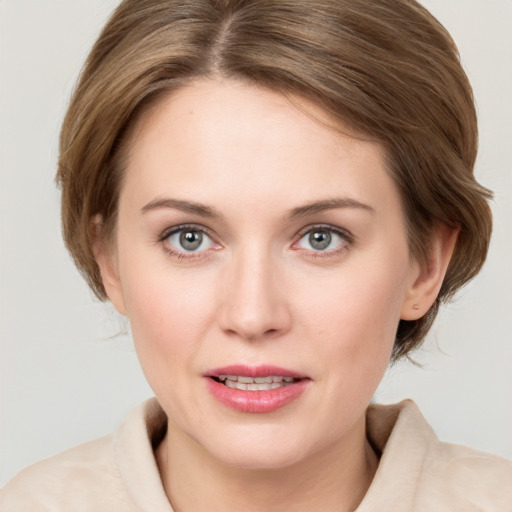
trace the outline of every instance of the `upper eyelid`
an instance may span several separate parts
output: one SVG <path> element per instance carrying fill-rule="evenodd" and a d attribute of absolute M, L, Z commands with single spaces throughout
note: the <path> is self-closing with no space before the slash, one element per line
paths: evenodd
<path fill-rule="evenodd" d="M 187 223 L 174 226 L 164 229 L 161 235 L 157 238 L 156 243 L 161 246 L 163 250 L 175 258 L 192 261 L 197 259 L 206 257 L 211 249 L 215 249 L 215 247 L 210 247 L 204 250 L 199 251 L 180 249 L 168 241 L 168 238 L 180 232 L 189 230 L 199 232 L 207 236 L 212 244 L 218 248 L 221 244 L 218 243 L 214 237 L 210 235 L 210 231 L 206 228 L 200 225 Z"/>
<path fill-rule="evenodd" d="M 352 232 L 344 228 L 328 224 L 322 223 L 314 224 L 305 227 L 298 231 L 295 236 L 302 238 L 306 234 L 316 229 L 322 229 L 333 232 L 337 234 L 342 236 L 350 241 L 354 241 L 355 237 Z"/>
<path fill-rule="evenodd" d="M 187 229 L 200 232 L 207 235 L 213 240 L 216 240 L 209 229 L 203 226 L 196 224 L 190 223 L 182 224 L 170 227 L 164 229 L 159 237 L 159 241 L 163 241 L 173 234 L 178 232 L 187 230 Z"/>
<path fill-rule="evenodd" d="M 351 249 L 356 241 L 356 237 L 349 231 L 343 228 L 326 224 L 317 224 L 315 225 L 306 227 L 296 235 L 295 240 L 290 247 L 293 250 L 301 250 L 307 258 L 319 259 L 334 258 L 338 257 Z M 324 230 L 333 232 L 336 235 L 342 239 L 338 247 L 331 249 L 322 250 L 304 249 L 296 247 L 307 234 L 316 230 Z"/>
<path fill-rule="evenodd" d="M 308 233 L 316 229 L 322 229 L 333 232 L 341 236 L 351 243 L 356 239 L 353 233 L 346 229 L 331 224 L 323 223 L 316 223 L 305 226 L 296 232 L 293 238 L 294 239 L 293 244 Z M 198 231 L 208 236 L 216 244 L 223 245 L 219 242 L 219 238 L 208 228 L 202 225 L 194 223 L 184 223 L 164 229 L 158 238 L 158 241 L 163 242 L 171 235 L 187 229 Z"/>

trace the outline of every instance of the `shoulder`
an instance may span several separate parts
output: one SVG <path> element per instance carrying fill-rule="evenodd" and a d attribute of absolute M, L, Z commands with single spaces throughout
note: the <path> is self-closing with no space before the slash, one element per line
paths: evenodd
<path fill-rule="evenodd" d="M 108 496 L 119 493 L 120 481 L 116 471 L 113 453 L 113 436 L 107 436 L 71 449 L 53 457 L 46 459 L 26 468 L 13 478 L 0 492 L 0 510 L 7 512 L 67 510 L 77 511 L 97 509 L 110 505 Z"/>
<path fill-rule="evenodd" d="M 93 512 L 107 510 L 133 512 L 142 510 L 161 511 L 172 511 L 162 486 L 152 447 L 161 437 L 166 425 L 166 417 L 156 400 L 150 399 L 133 410 L 121 424 L 116 433 L 81 445 L 28 467 L 13 478 L 0 492 L 0 511 L 5 512 Z"/>
<path fill-rule="evenodd" d="M 497 456 L 477 451 L 465 446 L 450 444 L 438 441 L 431 446 L 422 471 L 422 482 L 419 488 L 422 492 L 424 500 L 430 502 L 434 505 L 442 499 L 451 500 L 453 504 L 464 503 L 472 506 L 471 510 L 499 511 L 512 510 L 512 462 Z M 438 491 L 432 495 L 431 489 L 435 487 Z"/>
<path fill-rule="evenodd" d="M 371 406 L 367 414 L 368 436 L 375 449 L 381 453 L 381 461 L 369 493 L 374 501 L 387 496 L 393 504 L 393 510 L 472 512 L 480 511 L 493 512 L 512 511 L 512 462 L 491 454 L 480 452 L 464 446 L 441 442 L 414 403 L 408 400 L 399 404 L 386 406 Z"/>

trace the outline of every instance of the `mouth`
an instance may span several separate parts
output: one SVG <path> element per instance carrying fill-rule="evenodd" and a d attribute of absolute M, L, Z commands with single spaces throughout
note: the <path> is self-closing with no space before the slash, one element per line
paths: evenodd
<path fill-rule="evenodd" d="M 298 373 L 274 366 L 265 366 L 251 367 L 236 365 L 213 370 L 204 375 L 207 379 L 208 388 L 211 394 L 224 405 L 236 410 L 244 412 L 257 413 L 271 412 L 281 408 L 295 400 L 308 388 L 312 380 L 308 377 Z"/>
<path fill-rule="evenodd" d="M 291 385 L 300 380 L 292 377 L 275 376 L 259 377 L 250 377 L 238 375 L 220 375 L 217 377 L 211 377 L 216 381 L 232 389 L 236 389 L 244 391 L 265 391 L 277 389 L 281 387 Z"/>

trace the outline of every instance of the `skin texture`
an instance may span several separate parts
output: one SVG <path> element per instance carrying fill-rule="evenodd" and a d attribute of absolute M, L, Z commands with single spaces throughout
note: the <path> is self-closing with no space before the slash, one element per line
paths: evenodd
<path fill-rule="evenodd" d="M 169 418 L 168 434 L 156 453 L 165 488 L 176 510 L 225 510 L 230 506 L 242 506 L 249 510 L 342 510 L 357 506 L 370 484 L 378 460 L 366 441 L 364 416 L 366 408 L 388 364 L 399 319 L 421 317 L 437 295 L 457 234 L 440 229 L 428 265 L 423 268 L 410 259 L 403 213 L 398 191 L 386 170 L 383 150 L 379 143 L 341 134 L 329 127 L 327 115 L 306 100 L 294 98 L 295 105 L 280 94 L 232 81 L 201 81 L 171 94 L 145 113 L 133 133 L 125 178 L 121 189 L 116 240 L 111 245 L 98 241 L 96 251 L 108 295 L 120 313 L 128 316 L 142 369 Z M 214 368 L 233 364 L 276 365 L 308 376 L 307 390 L 289 404 L 273 412 L 257 414 L 236 411 L 220 403 L 207 389 L 204 374 Z M 199 249 L 185 252 L 174 229 L 184 224 L 190 229 L 206 231 Z M 314 249 L 308 236 L 320 225 L 332 236 L 326 250 Z M 296 211 L 312 203 L 342 199 L 346 203 L 333 208 Z M 168 199 L 207 206 L 208 211 L 183 211 Z"/>

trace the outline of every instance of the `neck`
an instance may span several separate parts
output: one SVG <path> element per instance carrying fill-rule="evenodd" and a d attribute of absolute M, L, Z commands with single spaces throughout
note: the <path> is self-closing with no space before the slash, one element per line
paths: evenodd
<path fill-rule="evenodd" d="M 329 446 L 308 458 L 285 468 L 273 469 L 247 469 L 230 466 L 212 457 L 201 447 L 181 431 L 170 427 L 166 436 L 157 449 L 157 460 L 165 489 L 175 512 L 186 512 L 198 510 L 223 511 L 236 507 L 250 512 L 291 510 L 295 512 L 312 511 L 319 512 L 336 510 L 340 512 L 354 510 L 363 499 L 377 469 L 378 459 L 366 439 L 364 416 L 348 436 L 345 442 L 335 446 Z"/>

